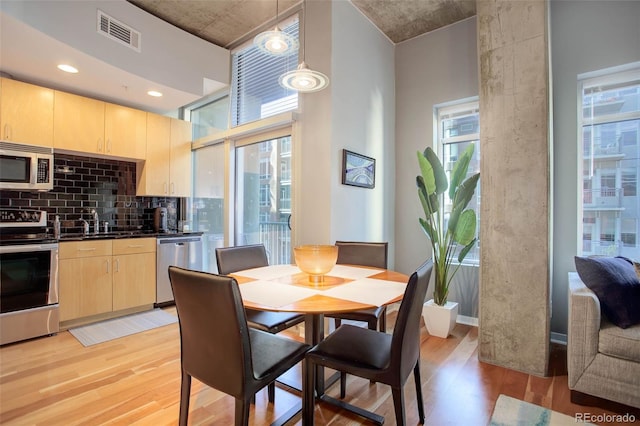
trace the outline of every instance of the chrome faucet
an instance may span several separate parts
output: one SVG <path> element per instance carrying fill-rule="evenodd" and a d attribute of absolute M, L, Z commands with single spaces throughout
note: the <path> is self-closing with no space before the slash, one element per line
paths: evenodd
<path fill-rule="evenodd" d="M 88 235 L 89 233 L 89 224 L 86 220 L 82 219 L 81 220 L 81 221 L 83 225 L 83 233 L 84 235 Z"/>
<path fill-rule="evenodd" d="M 94 227 L 94 234 L 98 234 L 99 232 L 99 217 L 97 212 L 94 208 L 93 210 L 92 208 L 91 213 L 93 215 Z"/>

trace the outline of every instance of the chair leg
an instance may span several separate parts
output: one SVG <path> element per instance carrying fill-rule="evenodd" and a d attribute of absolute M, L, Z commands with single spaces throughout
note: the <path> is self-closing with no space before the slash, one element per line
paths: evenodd
<path fill-rule="evenodd" d="M 305 359 L 303 362 L 303 405 L 302 424 L 306 426 L 313 426 L 314 422 L 315 396 L 315 363 Z"/>
<path fill-rule="evenodd" d="M 341 319 L 337 318 L 334 318 L 334 323 L 335 329 L 338 329 L 340 327 L 341 323 Z"/>
<path fill-rule="evenodd" d="M 275 395 L 275 382 L 273 382 L 268 385 L 268 399 L 269 403 L 274 403 Z"/>
<path fill-rule="evenodd" d="M 421 387 L 420 362 L 420 360 L 418 359 L 414 368 L 414 378 L 416 389 L 416 396 L 419 414 L 419 423 L 423 425 L 425 420 L 423 399 Z"/>
<path fill-rule="evenodd" d="M 379 320 L 380 330 L 381 332 L 386 333 L 386 321 L 387 309 L 388 308 L 384 307 Z"/>
<path fill-rule="evenodd" d="M 244 399 L 236 398 L 235 401 L 235 426 L 248 426 L 249 414 L 249 405 L 250 407 L 249 401 Z"/>
<path fill-rule="evenodd" d="M 346 392 L 346 380 L 347 374 L 344 372 L 340 372 L 340 398 L 343 399 L 345 398 Z"/>
<path fill-rule="evenodd" d="M 398 388 L 392 387 L 392 392 L 396 421 L 397 426 L 404 426 L 406 423 L 404 405 L 404 393 L 402 387 Z"/>
<path fill-rule="evenodd" d="M 181 391 L 180 398 L 179 421 L 179 426 L 187 426 L 187 423 L 189 411 L 190 394 L 191 382 L 191 376 L 189 375 L 183 370 L 182 373 Z"/>

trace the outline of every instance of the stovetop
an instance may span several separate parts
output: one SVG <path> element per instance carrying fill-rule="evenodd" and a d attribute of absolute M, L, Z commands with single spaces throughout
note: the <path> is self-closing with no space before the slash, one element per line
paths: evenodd
<path fill-rule="evenodd" d="M 47 233 L 47 215 L 45 211 L 35 210 L 29 210 L 7 209 L 0 209 L 0 246 L 14 245 L 54 243 L 58 242 L 51 235 Z"/>

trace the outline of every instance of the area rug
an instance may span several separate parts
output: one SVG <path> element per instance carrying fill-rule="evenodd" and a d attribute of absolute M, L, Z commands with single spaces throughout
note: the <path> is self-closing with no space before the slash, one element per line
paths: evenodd
<path fill-rule="evenodd" d="M 489 426 L 544 426 L 548 425 L 553 426 L 575 426 L 577 420 L 572 417 L 540 406 L 506 396 L 501 394 L 498 398 Z M 589 425 L 590 423 L 581 423 Z"/>
<path fill-rule="evenodd" d="M 155 309 L 150 311 L 125 316 L 71 329 L 68 330 L 76 339 L 86 347 L 130 335 L 178 322 L 177 317 L 160 309 Z"/>

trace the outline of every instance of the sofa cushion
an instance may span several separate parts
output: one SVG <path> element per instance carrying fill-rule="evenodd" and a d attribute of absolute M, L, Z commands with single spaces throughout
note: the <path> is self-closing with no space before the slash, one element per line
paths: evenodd
<path fill-rule="evenodd" d="M 595 293 L 601 304 L 604 315 L 615 325 L 622 328 L 626 328 L 640 323 L 640 283 L 632 262 L 628 259 L 621 257 L 592 257 L 594 258 L 575 256 L 575 263 L 578 274 L 587 287 Z"/>
<path fill-rule="evenodd" d="M 604 319 L 599 334 L 599 340 L 598 351 L 603 354 L 640 363 L 640 325 L 636 325 L 625 329 L 618 327 Z"/>

